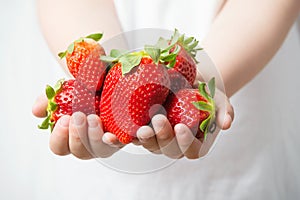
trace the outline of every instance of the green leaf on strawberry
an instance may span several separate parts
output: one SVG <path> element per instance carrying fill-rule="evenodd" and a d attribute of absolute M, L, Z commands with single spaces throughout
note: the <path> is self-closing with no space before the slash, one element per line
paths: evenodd
<path fill-rule="evenodd" d="M 92 39 L 97 42 L 103 37 L 103 33 L 93 33 L 95 34 L 91 34 L 85 37 L 85 38 L 89 38 Z"/>
<path fill-rule="evenodd" d="M 48 85 L 47 85 L 45 90 L 48 101 L 47 112 L 47 116 L 44 121 L 43 121 L 41 125 L 38 126 L 38 128 L 43 129 L 47 129 L 50 127 L 51 132 L 52 132 L 54 125 L 53 121 L 52 123 L 51 121 L 51 117 L 52 113 L 58 108 L 57 102 L 56 104 L 54 100 L 56 94 L 61 90 L 62 85 L 64 81 L 64 79 L 60 79 L 55 85 L 54 88 Z"/>
<path fill-rule="evenodd" d="M 68 51 L 66 51 L 58 53 L 59 58 L 62 59 L 66 56 L 67 52 Z"/>
<path fill-rule="evenodd" d="M 72 43 L 68 46 L 67 51 L 70 55 L 71 54 L 73 53 L 75 47 L 75 43 Z"/>
<path fill-rule="evenodd" d="M 145 45 L 144 48 L 145 52 L 153 59 L 154 63 L 156 63 L 157 64 L 160 58 L 161 51 L 160 48 L 157 47 L 152 45 Z"/>
<path fill-rule="evenodd" d="M 196 48 L 198 45 L 199 43 L 200 42 L 193 37 L 188 37 L 187 39 L 183 33 L 181 36 L 179 32 L 176 28 L 173 35 L 171 38 L 171 45 L 177 43 L 181 45 L 193 59 L 196 63 L 199 63 L 196 58 L 196 55 L 198 51 L 204 49 L 202 48 Z"/>
<path fill-rule="evenodd" d="M 100 60 L 106 62 L 107 63 L 111 63 L 118 62 L 119 58 L 117 57 L 106 56 L 102 56 L 101 55 Z"/>
<path fill-rule="evenodd" d="M 207 111 L 211 111 L 212 110 L 212 106 L 211 105 L 206 103 L 207 102 L 201 101 L 197 101 L 199 102 L 192 102 L 195 107 L 199 110 Z"/>
<path fill-rule="evenodd" d="M 122 73 L 123 75 L 129 72 L 136 66 L 140 64 L 142 58 L 142 54 L 138 54 L 134 53 L 135 54 L 130 54 L 123 56 L 119 59 L 119 62 L 122 63 Z"/>
<path fill-rule="evenodd" d="M 215 118 L 215 114 L 216 114 L 214 98 L 215 92 L 215 78 L 213 77 L 207 84 L 202 82 L 199 82 L 199 86 L 198 87 L 199 93 L 207 100 L 205 101 L 192 102 L 195 107 L 199 110 L 205 111 L 209 112 L 209 117 L 203 121 L 201 122 L 199 127 L 200 129 L 204 134 L 204 139 L 206 139 L 209 127 L 214 122 Z M 207 86 L 209 90 L 209 94 L 206 90 L 206 88 Z"/>
<path fill-rule="evenodd" d="M 210 99 L 209 95 L 206 91 L 205 86 L 206 88 L 206 83 L 200 82 L 199 83 L 198 87 L 199 93 L 203 96 L 204 96 L 205 99 L 209 100 Z"/>
<path fill-rule="evenodd" d="M 47 85 L 46 88 L 46 95 L 48 99 L 52 99 L 55 95 L 55 91 L 54 90 L 51 86 Z"/>
<path fill-rule="evenodd" d="M 50 125 L 50 117 L 52 116 L 48 115 L 42 123 L 41 125 L 38 125 L 38 128 L 41 129 L 48 129 Z"/>
<path fill-rule="evenodd" d="M 155 46 L 160 48 L 162 50 L 166 49 L 170 46 L 167 40 L 161 37 L 160 37 L 155 45 Z"/>
<path fill-rule="evenodd" d="M 69 45 L 66 51 L 58 53 L 58 57 L 59 55 L 60 59 L 63 59 L 66 55 L 67 53 L 72 54 L 74 50 L 75 46 L 75 43 L 79 43 L 84 41 L 85 38 L 92 39 L 97 42 L 103 37 L 103 34 L 101 33 L 93 33 L 95 34 L 91 34 L 85 37 L 81 37 L 73 42 Z"/>
<path fill-rule="evenodd" d="M 210 93 L 211 97 L 213 98 L 215 95 L 215 78 L 214 77 L 208 82 L 208 86 Z"/>
<path fill-rule="evenodd" d="M 117 58 L 119 58 L 123 55 L 129 52 L 127 50 L 113 49 L 110 51 L 110 57 Z"/>
<path fill-rule="evenodd" d="M 204 138 L 206 138 L 206 135 L 208 134 L 206 134 L 208 130 L 208 126 L 211 120 L 211 117 L 209 117 L 203 121 L 200 125 L 200 127 L 199 127 L 202 132 L 204 132 Z"/>

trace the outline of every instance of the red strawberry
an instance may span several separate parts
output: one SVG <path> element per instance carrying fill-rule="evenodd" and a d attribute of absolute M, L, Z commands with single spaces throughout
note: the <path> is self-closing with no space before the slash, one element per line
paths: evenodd
<path fill-rule="evenodd" d="M 93 34 L 86 37 L 78 39 L 69 46 L 67 51 L 59 53 L 60 58 L 66 57 L 67 66 L 71 74 L 80 82 L 91 91 L 99 91 L 103 84 L 106 72 L 106 64 L 100 60 L 100 56 L 105 55 L 105 52 L 103 48 L 98 42 L 102 37 L 102 34 Z"/>
<path fill-rule="evenodd" d="M 155 107 L 156 104 L 162 105 L 166 99 L 169 92 L 170 81 L 168 77 L 167 70 L 164 66 L 155 64 L 152 59 L 143 52 L 135 52 L 116 56 L 117 63 L 111 68 L 106 77 L 104 84 L 100 105 L 100 116 L 105 130 L 115 134 L 122 143 L 130 143 L 135 136 L 138 128 L 149 123 L 152 115 L 158 111 L 159 107 Z M 114 59 L 110 57 L 106 59 L 111 61 Z"/>
<path fill-rule="evenodd" d="M 53 89 L 50 85 L 46 87 L 46 93 L 48 100 L 48 105 L 47 109 L 48 115 L 44 121 L 38 128 L 44 129 L 53 128 L 58 119 L 64 115 L 72 115 L 72 113 L 79 111 L 88 114 L 95 114 L 99 115 L 100 94 L 96 93 L 92 93 L 75 80 L 69 80 L 65 81 L 63 80 L 59 80 Z"/>
<path fill-rule="evenodd" d="M 205 139 L 207 133 L 210 126 L 213 122 L 215 118 L 215 104 L 213 99 L 215 88 L 214 78 L 208 84 L 210 94 L 207 93 L 205 89 L 206 85 L 205 83 L 199 83 L 199 89 L 194 89 L 186 88 L 179 91 L 175 94 L 171 94 L 168 98 L 165 104 L 165 108 L 167 113 L 167 117 L 173 127 L 178 123 L 182 123 L 188 126 L 197 138 Z"/>
<path fill-rule="evenodd" d="M 170 68 L 168 71 L 170 78 L 172 85 L 171 83 L 171 88 L 172 92 L 175 92 L 183 88 L 190 87 L 192 87 L 196 77 L 196 64 L 192 57 L 188 54 L 184 48 L 181 48 L 181 49 L 176 58 L 176 62 L 173 68 Z"/>
<path fill-rule="evenodd" d="M 159 49 L 159 56 L 158 60 L 162 63 L 167 65 L 171 83 L 171 91 L 174 93 L 183 88 L 191 88 L 194 83 L 196 76 L 197 68 L 196 64 L 198 63 L 195 57 L 198 50 L 201 50 L 201 48 L 196 48 L 199 42 L 193 37 L 186 38 L 184 35 L 180 35 L 176 28 L 174 33 L 170 40 L 165 40 L 167 39 L 160 38 L 156 45 L 153 47 Z"/>

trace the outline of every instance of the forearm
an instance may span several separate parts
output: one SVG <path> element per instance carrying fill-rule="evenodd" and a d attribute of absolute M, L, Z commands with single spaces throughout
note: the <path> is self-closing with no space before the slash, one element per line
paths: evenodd
<path fill-rule="evenodd" d="M 114 1 L 110 0 L 62 0 L 38 0 L 37 8 L 41 29 L 52 52 L 55 54 L 66 49 L 70 42 L 80 37 L 96 32 L 103 32 L 104 36 L 103 41 L 121 32 L 121 29 L 114 6 Z"/>
<path fill-rule="evenodd" d="M 203 45 L 206 51 L 216 65 L 221 75 L 225 86 L 226 94 L 230 97 L 253 78 L 272 58 L 283 42 L 289 30 L 299 13 L 300 9 L 300 0 L 266 0 L 262 1 L 258 0 L 229 0 L 214 22 L 210 31 L 204 41 Z"/>

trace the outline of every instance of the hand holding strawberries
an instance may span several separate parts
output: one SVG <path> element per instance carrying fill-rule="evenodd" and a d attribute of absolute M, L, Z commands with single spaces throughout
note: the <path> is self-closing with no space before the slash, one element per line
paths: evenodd
<path fill-rule="evenodd" d="M 160 114 L 153 117 L 151 121 L 151 126 L 144 126 L 140 128 L 137 132 L 137 136 L 141 145 L 150 151 L 159 154 L 163 154 L 171 158 L 180 158 L 185 157 L 191 159 L 196 159 L 203 156 L 208 152 L 204 151 L 202 155 L 200 150 L 203 145 L 203 138 L 199 138 L 197 134 L 198 130 L 193 132 L 188 122 L 187 124 L 179 123 L 174 126 L 168 119 L 165 115 Z M 214 134 L 221 130 L 220 129 L 224 130 L 229 129 L 233 120 L 234 116 L 234 112 L 229 100 L 224 93 L 217 89 L 215 92 L 215 96 L 214 98 L 215 102 L 216 114 L 216 123 L 217 127 L 213 127 L 213 123 L 211 130 L 207 130 L 209 132 L 206 134 L 211 134 L 211 131 L 214 131 L 213 135 Z M 185 110 L 181 110 L 182 113 L 176 113 L 181 115 Z M 190 123 L 196 123 L 194 121 Z M 183 119 L 182 122 L 186 120 Z M 195 115 L 195 111 L 193 111 Z"/>
<path fill-rule="evenodd" d="M 53 152 L 59 155 L 74 154 L 77 158 L 86 159 L 97 157 L 108 157 L 128 143 L 132 143 L 143 146 L 150 151 L 156 153 L 162 153 L 172 158 L 180 158 L 184 156 L 188 158 L 197 158 L 204 155 L 199 154 L 201 148 L 206 141 L 207 136 L 214 129 L 215 120 L 219 128 L 226 129 L 230 127 L 233 117 L 233 110 L 226 96 L 214 87 L 214 78 L 208 83 L 199 83 L 199 89 L 193 89 L 191 85 L 196 82 L 197 62 L 195 58 L 198 42 L 193 37 L 187 38 L 176 30 L 171 39 L 167 40 L 160 38 L 156 45 L 145 45 L 144 50 L 137 52 L 125 52 L 117 50 L 112 50 L 109 56 L 105 56 L 105 50 L 96 42 L 101 38 L 102 34 L 94 34 L 77 40 L 69 46 L 67 51 L 60 53 L 60 57 L 66 56 L 68 68 L 75 80 L 60 81 L 54 88 L 47 86 L 46 95 L 48 99 L 41 97 L 34 106 L 33 113 L 39 117 L 47 117 L 39 127 L 43 129 L 49 128 L 53 129 L 50 140 L 50 147 Z M 159 113 L 163 113 L 162 108 L 166 111 L 165 116 Z M 109 71 L 105 68 L 109 66 Z"/>
<path fill-rule="evenodd" d="M 65 115 L 60 118 L 57 122 L 50 136 L 50 140 L 49 145 L 52 152 L 58 155 L 67 155 L 71 153 L 78 158 L 83 159 L 91 159 L 97 157 L 108 157 L 112 155 L 125 145 L 120 143 L 115 135 L 110 133 L 104 133 L 101 122 L 98 116 L 94 114 L 88 115 L 88 116 L 81 112 L 77 112 L 70 115 Z M 46 116 L 46 110 L 48 99 L 42 94 L 37 100 L 33 107 L 32 113 L 36 116 L 42 118 Z"/>
<path fill-rule="evenodd" d="M 97 115 L 91 115 L 87 116 L 82 113 L 76 113 L 71 116 L 67 115 L 58 120 L 57 124 L 54 128 L 50 138 L 50 148 L 56 155 L 65 155 L 72 154 L 81 159 L 89 159 L 97 157 L 108 157 L 112 155 L 124 146 L 115 135 L 108 132 L 104 133 L 102 123 L 100 119 Z M 196 139 L 190 129 L 185 124 L 177 124 L 173 129 L 167 118 L 163 115 L 159 114 L 154 116 L 151 121 L 153 126 L 143 126 L 137 130 L 138 142 L 136 139 L 134 143 L 141 145 L 153 153 L 160 153 L 173 158 L 188 157 L 186 158 L 194 159 L 199 157 L 198 153 L 202 143 Z M 221 92 L 217 90 L 215 95 L 217 112 L 216 121 L 219 128 L 224 129 L 228 129 L 230 126 L 233 119 L 233 110 L 228 100 L 224 101 L 227 97 Z M 33 113 L 38 117 L 46 117 L 47 98 L 44 95 L 39 97 L 33 107 Z M 93 151 L 93 155 L 89 153 Z"/>

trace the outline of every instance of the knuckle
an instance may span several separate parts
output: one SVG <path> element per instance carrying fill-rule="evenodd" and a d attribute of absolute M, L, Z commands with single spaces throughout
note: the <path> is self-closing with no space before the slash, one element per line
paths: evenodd
<path fill-rule="evenodd" d="M 172 139 L 174 137 L 172 133 L 162 130 L 161 131 L 157 133 L 157 137 L 159 140 L 163 140 L 167 141 Z"/>

